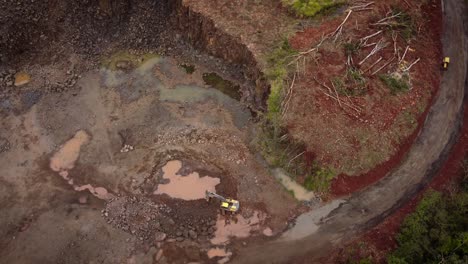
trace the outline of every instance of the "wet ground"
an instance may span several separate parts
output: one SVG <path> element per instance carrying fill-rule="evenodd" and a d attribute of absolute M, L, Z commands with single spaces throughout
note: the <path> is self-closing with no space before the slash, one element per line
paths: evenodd
<path fill-rule="evenodd" d="M 7 140 L 9 147 L 0 154 L 0 180 L 2 184 L 2 207 L 0 211 L 2 263 L 62 262 L 79 263 L 90 261 L 109 263 L 123 262 L 140 263 L 146 258 L 155 259 L 162 263 L 197 261 L 227 261 L 232 254 L 229 249 L 230 239 L 244 239 L 250 236 L 268 237 L 286 228 L 289 215 L 295 207 L 296 201 L 274 178 L 249 149 L 253 126 L 250 113 L 240 101 L 239 87 L 231 82 L 223 83 L 219 74 L 215 82 L 207 82 L 207 75 L 211 70 L 195 64 L 188 72 L 181 61 L 168 57 L 143 55 L 135 59 L 120 55 L 111 57 L 99 70 L 84 73 L 74 88 L 61 93 L 54 93 L 41 96 L 19 113 L 7 108 L 9 97 L 1 102 L 3 115 L 1 137 Z M 204 198 L 205 189 L 242 201 L 240 214 L 234 216 L 220 216 L 217 202 L 207 203 Z M 40 241 L 47 237 L 51 238 L 54 247 Z M 78 257 L 78 252 L 86 252 Z"/>

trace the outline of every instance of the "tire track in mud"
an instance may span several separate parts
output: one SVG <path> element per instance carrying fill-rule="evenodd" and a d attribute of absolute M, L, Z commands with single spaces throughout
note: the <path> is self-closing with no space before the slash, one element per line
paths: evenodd
<path fill-rule="evenodd" d="M 301 239 L 290 241 L 281 238 L 273 241 L 248 247 L 237 246 L 234 263 L 273 263 L 292 262 L 296 263 L 304 261 L 307 253 L 307 263 L 313 262 L 341 244 L 350 240 L 355 236 L 376 225 L 407 202 L 428 184 L 446 160 L 451 149 L 457 140 L 463 118 L 464 98 L 468 83 L 467 75 L 468 53 L 468 39 L 464 28 L 468 27 L 465 7 L 463 1 L 447 0 L 443 2 L 444 8 L 444 29 L 442 39 L 444 56 L 450 56 L 453 62 L 448 71 L 444 73 L 440 85 L 439 93 L 430 110 L 420 134 L 401 164 L 382 180 L 351 196 L 325 217 L 316 222 L 314 213 L 309 214 L 311 218 L 311 226 L 318 224 L 318 230 L 311 229 L 308 235 Z"/>

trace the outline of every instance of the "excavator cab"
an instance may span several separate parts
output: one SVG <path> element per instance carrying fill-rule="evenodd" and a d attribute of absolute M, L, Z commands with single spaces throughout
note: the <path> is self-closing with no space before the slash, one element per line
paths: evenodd
<path fill-rule="evenodd" d="M 207 191 L 205 192 L 206 196 L 206 201 L 210 201 L 211 198 L 215 198 L 221 201 L 220 207 L 222 215 L 226 213 L 224 212 L 231 212 L 232 214 L 236 213 L 239 209 L 240 205 L 239 201 L 229 198 L 225 198 L 222 196 L 212 192 Z"/>

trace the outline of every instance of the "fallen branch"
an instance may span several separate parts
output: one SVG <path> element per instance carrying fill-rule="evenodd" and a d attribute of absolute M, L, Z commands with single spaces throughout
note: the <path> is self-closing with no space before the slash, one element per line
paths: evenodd
<path fill-rule="evenodd" d="M 394 32 L 392 32 L 392 36 L 394 51 L 394 56 L 396 55 L 399 59 L 400 57 L 397 47 L 397 39 L 398 35 Z"/>
<path fill-rule="evenodd" d="M 342 32 L 343 27 L 346 22 L 350 16 L 353 10 L 351 9 L 349 10 L 347 15 L 343 21 L 330 36 L 333 37 L 334 37 L 334 42 L 336 41 L 339 36 Z"/>
<path fill-rule="evenodd" d="M 338 102 L 340 106 L 341 108 L 342 106 L 341 101 L 339 97 L 338 93 L 335 86 L 333 82 L 331 82 L 333 88 Z"/>
<path fill-rule="evenodd" d="M 369 71 L 370 70 L 376 65 L 384 58 L 382 57 L 379 58 L 379 59 L 375 61 L 372 65 L 365 70 L 364 69 L 364 73 Z"/>
<path fill-rule="evenodd" d="M 368 2 L 370 3 L 361 4 L 363 5 L 358 5 L 350 7 L 350 9 L 354 11 L 364 9 L 369 7 L 369 6 L 374 4 L 374 2 Z M 368 8 L 371 9 L 373 8 Z"/>
<path fill-rule="evenodd" d="M 401 61 L 402 63 L 406 55 L 408 50 L 409 50 L 409 45 L 408 45 L 405 50 L 404 54 L 403 55 L 400 59 L 398 63 L 401 64 Z"/>
<path fill-rule="evenodd" d="M 319 89 L 320 91 L 328 97 L 329 97 L 337 101 L 339 100 L 339 99 L 332 95 L 331 96 L 331 88 L 324 83 L 319 82 L 316 78 L 317 77 L 313 77 L 316 82 L 320 85 L 326 88 L 330 91 L 330 93 L 328 93 L 322 89 Z M 359 114 L 361 113 L 361 109 L 360 108 L 355 106 L 351 104 L 349 104 L 343 101 L 341 101 L 342 104 L 350 108 L 355 111 Z M 343 109 L 344 109 L 342 106 L 340 107 Z"/>
<path fill-rule="evenodd" d="M 372 51 L 361 61 L 357 64 L 360 65 L 362 65 L 367 59 L 379 51 L 384 48 L 389 44 L 385 42 L 383 42 L 383 38 L 379 40 Z"/>
<path fill-rule="evenodd" d="M 292 98 L 294 85 L 295 84 L 296 74 L 296 72 L 293 77 L 293 79 L 289 89 L 288 92 L 287 97 L 286 95 L 287 100 L 285 104 L 284 105 L 284 109 L 282 115 L 284 117 L 289 107 L 291 98 Z"/>
<path fill-rule="evenodd" d="M 354 64 L 353 60 L 352 55 L 348 55 L 347 58 L 347 63 L 345 63 L 349 66 L 352 66 Z"/>
<path fill-rule="evenodd" d="M 380 30 L 370 35 L 364 37 L 359 40 L 359 41 L 362 45 L 366 45 L 367 41 L 368 40 L 373 37 L 383 32 L 384 31 Z"/>
<path fill-rule="evenodd" d="M 288 162 L 288 166 L 286 167 L 289 167 L 292 161 L 299 157 L 305 153 L 305 151 L 301 152 L 301 153 L 297 155 Z"/>
<path fill-rule="evenodd" d="M 407 5 L 407 6 L 411 8 L 412 6 L 407 0 L 403 0 Z M 442 4 L 442 6 L 443 6 L 443 5 Z"/>
<path fill-rule="evenodd" d="M 387 66 L 393 61 L 395 57 L 391 57 L 393 58 L 390 60 L 385 64 L 379 68 L 371 74 L 373 76 L 374 75 L 383 69 Z"/>
<path fill-rule="evenodd" d="M 388 16 L 380 20 L 375 23 L 369 25 L 383 25 L 387 23 L 383 23 L 386 21 L 400 16 L 401 14 L 401 12 L 400 12 L 396 14 L 391 16 Z"/>
<path fill-rule="evenodd" d="M 291 62 L 286 65 L 289 66 L 296 62 L 303 57 L 315 51 L 318 51 L 318 49 L 322 44 L 328 37 L 329 36 L 322 36 L 322 38 L 320 42 L 317 45 L 310 49 L 306 51 L 298 52 L 298 54 L 294 55 L 295 59 L 291 61 Z"/>
<path fill-rule="evenodd" d="M 402 71 L 409 71 L 411 68 L 413 66 L 418 62 L 420 61 L 420 58 L 417 59 L 406 68 Z"/>

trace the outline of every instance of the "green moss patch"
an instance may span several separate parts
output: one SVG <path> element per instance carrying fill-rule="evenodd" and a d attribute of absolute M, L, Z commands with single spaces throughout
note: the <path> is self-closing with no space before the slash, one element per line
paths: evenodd
<path fill-rule="evenodd" d="M 346 3 L 346 0 L 282 0 L 283 4 L 291 7 L 295 11 L 297 15 L 304 17 L 312 17 L 320 13 L 322 13 L 328 10 L 340 7 Z"/>
<path fill-rule="evenodd" d="M 204 73 L 202 77 L 205 83 L 227 95 L 232 98 L 236 100 L 240 100 L 241 96 L 239 92 L 240 88 L 240 86 L 235 84 L 228 80 L 223 79 L 222 77 L 217 74 L 212 72 L 213 73 Z"/>

